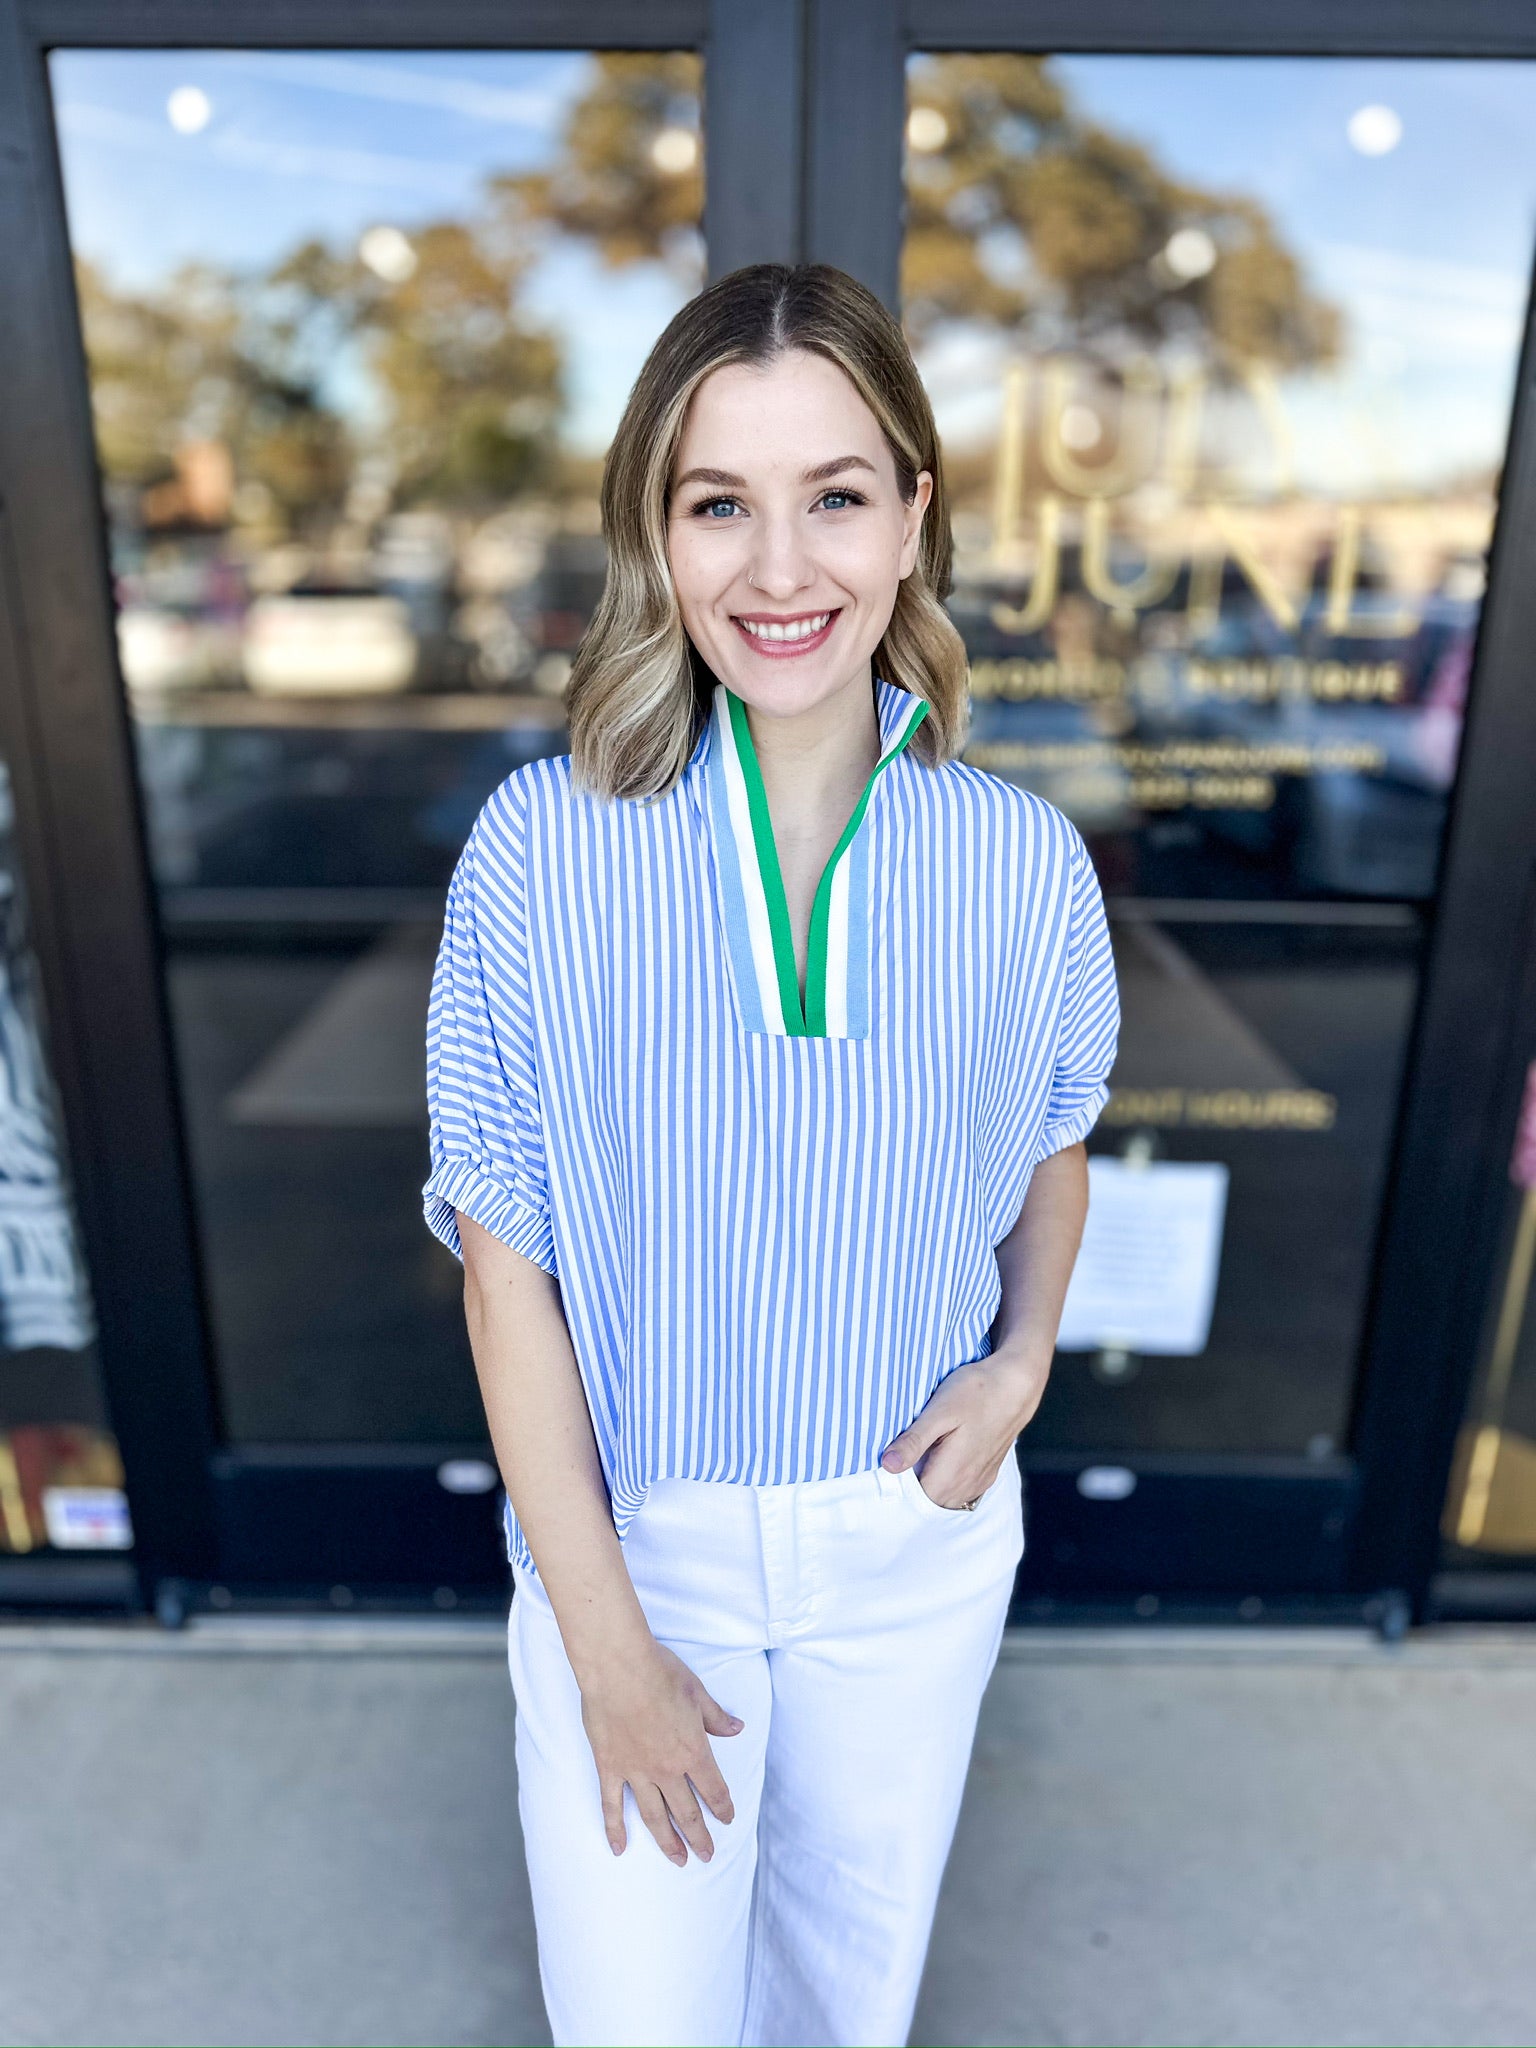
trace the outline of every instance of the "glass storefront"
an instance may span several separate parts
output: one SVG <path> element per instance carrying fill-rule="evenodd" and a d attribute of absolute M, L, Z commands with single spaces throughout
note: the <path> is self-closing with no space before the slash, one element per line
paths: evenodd
<path fill-rule="evenodd" d="M 423 1229 L 425 1008 L 446 880 L 480 804 L 514 765 L 562 745 L 562 687 L 604 574 L 597 505 L 602 454 L 653 334 L 702 281 L 701 65 L 692 53 L 61 51 L 50 59 L 126 683 L 158 902 L 224 1429 L 230 1442 L 478 1443 L 485 1429 L 464 1333 L 458 1266 Z"/>
<path fill-rule="evenodd" d="M 1057 803 L 1083 831 L 1108 902 L 1124 1017 L 1111 1101 L 1090 1142 L 1093 1201 L 1047 1397 L 1022 1446 L 1033 1520 L 1019 1607 L 1175 1598 L 1254 1616 L 1275 1599 L 1429 1613 L 1434 1566 L 1512 1583 L 1536 1556 L 1536 1167 L 1502 1181 L 1516 1069 L 1529 1059 L 1521 890 L 1536 858 L 1524 563 L 1536 541 L 1536 443 L 1519 374 L 1536 246 L 1536 29 L 1472 51 L 1448 6 L 1401 57 L 1380 11 L 1342 0 L 1326 34 L 1276 19 L 1270 55 L 1131 52 L 1123 9 L 1083 0 L 1070 55 L 980 47 L 1027 31 L 986 0 L 631 9 L 620 50 L 603 0 L 522 25 L 562 47 L 483 48 L 477 10 L 422 16 L 421 48 L 366 47 L 378 24 L 314 0 L 305 48 L 236 48 L 213 0 L 183 0 L 176 18 L 16 15 L 35 69 L 0 176 L 11 363 L 0 409 L 0 746 L 12 754 L 47 1020 L 8 839 L 0 1052 L 0 1551 L 124 1546 L 163 1613 L 239 1599 L 500 1599 L 503 1562 L 457 1265 L 423 1228 L 425 1007 L 446 882 L 480 803 L 516 764 L 566 747 L 564 686 L 605 572 L 597 503 L 604 449 L 651 340 L 709 272 L 760 259 L 838 261 L 898 306 L 938 413 L 955 513 L 954 613 L 973 662 L 968 761 Z M 22 1214 L 52 1216 L 51 1323 L 23 1304 Z M 1209 26 L 1172 0 L 1156 34 L 1187 46 Z"/>
<path fill-rule="evenodd" d="M 1536 70 L 1513 63 L 981 54 L 913 56 L 908 63 L 902 309 L 939 416 L 955 498 L 957 616 L 973 659 L 972 762 L 1049 797 L 1084 831 L 1110 905 L 1125 1020 L 1112 1100 L 1092 1141 L 1095 1210 L 1034 1444 L 1064 1450 L 1332 1454 L 1348 1442 L 1364 1319 L 1458 753 L 1523 325 L 1536 188 Z"/>

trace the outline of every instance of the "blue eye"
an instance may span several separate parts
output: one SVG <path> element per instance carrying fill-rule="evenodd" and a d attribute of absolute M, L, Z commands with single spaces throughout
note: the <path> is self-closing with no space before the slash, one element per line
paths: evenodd
<path fill-rule="evenodd" d="M 824 493 L 821 502 L 824 508 L 833 511 L 844 509 L 849 506 L 861 505 L 867 502 L 861 494 L 851 489 L 837 488 Z"/>
<path fill-rule="evenodd" d="M 693 516 L 697 517 L 702 515 L 714 520 L 723 512 L 725 517 L 731 516 L 737 508 L 737 501 L 728 497 L 719 497 L 701 502 L 693 508 Z"/>

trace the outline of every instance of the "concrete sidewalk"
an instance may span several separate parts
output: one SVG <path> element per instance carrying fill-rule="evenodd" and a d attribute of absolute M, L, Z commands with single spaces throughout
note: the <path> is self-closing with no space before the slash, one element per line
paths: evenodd
<path fill-rule="evenodd" d="M 913 2038 L 921 2043 L 1532 2043 L 1536 2031 L 1536 1635 L 1435 1630 L 1392 1649 L 1357 1634 L 1026 1632 L 1009 1639 L 988 1699 Z M 0 1627 L 0 2040 L 9 2043 L 526 2043 L 547 2041 L 517 1829 L 510 1696 L 497 1626 L 218 1621 L 174 1637 L 147 1628 Z"/>

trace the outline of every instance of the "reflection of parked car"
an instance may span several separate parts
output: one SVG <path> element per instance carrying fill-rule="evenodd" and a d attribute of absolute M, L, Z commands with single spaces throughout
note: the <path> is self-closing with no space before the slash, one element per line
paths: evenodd
<path fill-rule="evenodd" d="M 168 606 L 145 603 L 128 603 L 119 610 L 116 621 L 120 664 L 127 689 L 138 696 L 213 686 L 227 679 L 239 657 L 237 630 L 224 621 L 199 617 Z"/>
<path fill-rule="evenodd" d="M 284 594 L 260 597 L 247 612 L 242 658 L 245 681 L 254 692 L 275 695 L 387 694 L 407 690 L 416 677 L 418 645 L 407 605 L 399 598 L 366 588 L 332 586 L 307 588 L 300 584 Z"/>
<path fill-rule="evenodd" d="M 560 751 L 561 735 L 549 728 L 516 727 L 491 732 L 394 728 L 340 729 L 329 722 L 294 722 L 260 728 L 144 722 L 137 733 L 154 867 L 173 915 L 189 914 L 180 890 L 213 891 L 228 907 L 244 892 L 294 894 L 288 904 L 265 904 L 274 924 L 308 918 L 299 900 L 312 891 L 317 923 L 412 915 L 400 892 L 425 891 L 425 911 L 440 913 L 442 891 L 481 805 L 507 774 L 528 759 Z M 370 905 L 368 891 L 386 892 Z M 349 911 L 345 898 L 361 892 Z"/>

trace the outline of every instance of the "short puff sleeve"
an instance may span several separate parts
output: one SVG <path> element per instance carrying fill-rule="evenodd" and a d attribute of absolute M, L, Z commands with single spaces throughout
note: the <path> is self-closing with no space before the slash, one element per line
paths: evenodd
<path fill-rule="evenodd" d="M 1071 845 L 1067 951 L 1056 1055 L 1043 1126 L 1031 1165 L 1087 1137 L 1109 1098 L 1107 1078 L 1115 1060 L 1119 1033 L 1120 1009 L 1108 923 L 1096 874 L 1081 834 L 1069 825 Z"/>
<path fill-rule="evenodd" d="M 430 995 L 427 1040 L 430 1177 L 422 1190 L 426 1224 L 457 1257 L 463 1258 L 456 1209 L 553 1275 L 557 1270 L 547 1181 L 528 952 L 525 811 L 505 784 L 484 808 L 452 877 Z"/>

